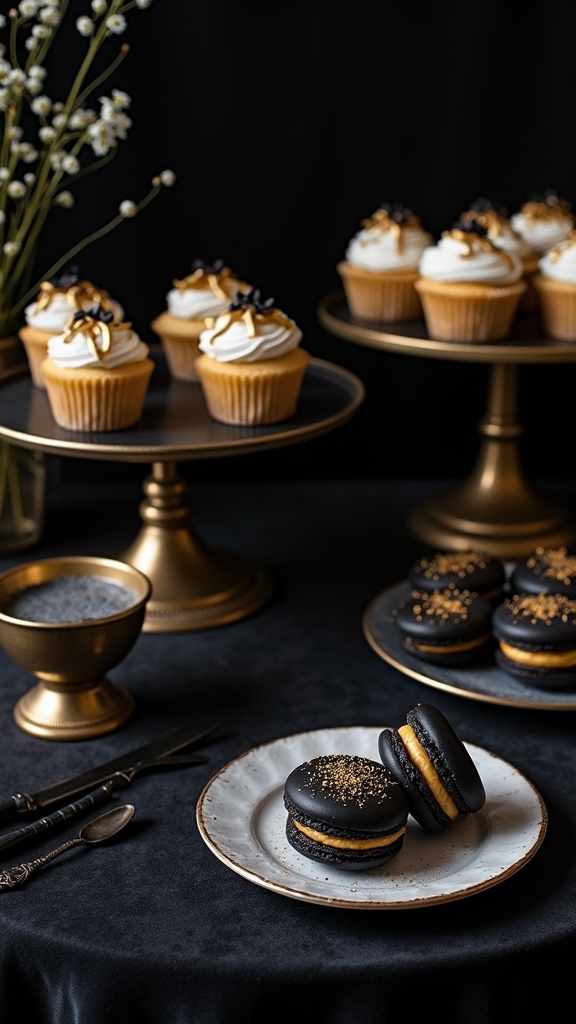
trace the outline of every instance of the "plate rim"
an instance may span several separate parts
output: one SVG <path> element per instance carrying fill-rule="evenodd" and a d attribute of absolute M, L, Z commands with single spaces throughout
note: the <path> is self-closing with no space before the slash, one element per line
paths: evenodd
<path fill-rule="evenodd" d="M 301 902 L 352 910 L 391 910 L 420 908 L 455 902 L 489 889 L 513 876 L 532 860 L 544 840 L 548 825 L 548 814 L 546 805 L 537 787 L 515 766 L 490 750 L 477 744 L 465 743 L 466 749 L 476 749 L 507 766 L 531 789 L 539 805 L 541 819 L 538 834 L 530 849 L 520 858 L 496 876 L 452 893 L 399 901 L 354 901 L 297 890 L 258 873 L 249 868 L 222 851 L 209 833 L 204 821 L 203 812 L 204 804 L 212 786 L 222 774 L 254 753 L 287 741 L 317 734 L 360 729 L 379 730 L 385 726 L 356 725 L 327 727 L 296 732 L 253 746 L 228 762 L 215 772 L 202 789 L 196 805 L 196 821 L 201 837 L 212 853 L 226 866 L 245 879 L 261 887 Z M 262 800 L 270 793 L 262 793 Z"/>
<path fill-rule="evenodd" d="M 559 702 L 533 701 L 501 697 L 472 691 L 464 687 L 443 682 L 407 666 L 395 658 L 381 646 L 373 635 L 369 625 L 369 619 L 375 605 L 387 594 L 403 584 L 410 585 L 409 578 L 404 578 L 378 592 L 369 602 L 362 615 L 362 630 L 365 638 L 369 645 L 380 658 L 405 675 L 433 688 L 480 702 L 504 706 L 540 710 L 576 712 L 576 696 L 571 704 L 563 704 Z"/>

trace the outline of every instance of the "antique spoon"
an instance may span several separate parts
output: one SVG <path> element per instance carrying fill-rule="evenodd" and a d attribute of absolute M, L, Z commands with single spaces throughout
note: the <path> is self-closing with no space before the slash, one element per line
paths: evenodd
<path fill-rule="evenodd" d="M 0 891 L 13 889 L 23 884 L 31 874 L 68 850 L 76 846 L 98 843 L 110 838 L 120 831 L 130 821 L 135 811 L 133 804 L 126 804 L 111 809 L 88 822 L 82 827 L 77 838 L 68 841 L 44 856 L 33 861 L 0 871 Z"/>

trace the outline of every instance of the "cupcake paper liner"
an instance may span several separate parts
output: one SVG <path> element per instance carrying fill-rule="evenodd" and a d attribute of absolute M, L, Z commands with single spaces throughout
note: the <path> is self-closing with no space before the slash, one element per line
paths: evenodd
<path fill-rule="evenodd" d="M 415 285 L 421 297 L 428 332 L 432 338 L 439 340 L 473 342 L 486 342 L 506 339 L 509 334 L 518 304 L 527 287 L 525 281 L 503 286 L 484 285 L 466 282 L 447 283 L 434 281 L 429 278 L 420 278 Z"/>
<path fill-rule="evenodd" d="M 26 325 L 19 330 L 19 336 L 25 350 L 30 370 L 32 381 L 35 386 L 40 389 L 45 390 L 46 386 L 41 371 L 41 364 L 47 356 L 48 350 L 48 339 L 53 336 L 50 332 Z"/>
<path fill-rule="evenodd" d="M 196 364 L 204 396 L 210 415 L 220 422 L 238 425 L 257 425 L 275 423 L 288 419 L 295 413 L 305 371 L 310 358 L 308 353 L 298 348 L 277 359 L 262 361 L 258 363 L 219 363 L 207 355 L 201 355 Z"/>
<path fill-rule="evenodd" d="M 540 307 L 545 330 L 548 335 L 558 340 L 576 342 L 576 285 L 552 280 L 539 273 L 534 276 L 534 286 L 538 294 Z"/>
<path fill-rule="evenodd" d="M 418 276 L 418 271 L 378 272 L 371 272 L 355 266 L 346 261 L 338 263 L 337 270 L 343 283 L 348 305 L 352 314 L 361 319 L 392 323 L 418 320 L 422 318 L 422 305 L 414 286 Z"/>
<path fill-rule="evenodd" d="M 195 367 L 195 363 L 200 353 L 198 346 L 199 336 L 205 328 L 205 320 L 188 320 L 176 317 L 168 313 L 163 313 L 151 323 L 151 329 L 159 336 L 170 374 L 175 379 L 187 382 L 198 382 L 199 378 Z"/>
<path fill-rule="evenodd" d="M 64 428 L 80 431 L 109 431 L 127 428 L 138 422 L 141 416 L 145 396 L 154 365 L 152 360 L 146 359 L 110 369 L 86 367 L 77 370 L 60 368 L 48 357 L 41 366 L 52 413 L 57 423 Z"/>

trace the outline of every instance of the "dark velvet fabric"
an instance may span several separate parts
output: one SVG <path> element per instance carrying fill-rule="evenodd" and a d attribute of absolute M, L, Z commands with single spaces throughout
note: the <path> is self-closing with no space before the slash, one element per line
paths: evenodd
<path fill-rule="evenodd" d="M 195 714 L 219 717 L 222 728 L 205 748 L 208 764 L 140 777 L 126 794 L 137 809 L 125 832 L 104 846 L 73 851 L 30 880 L 26 888 L 0 896 L 0 1018 L 3 1024 L 245 1024 L 276 1020 L 283 1010 L 292 1019 L 319 1024 L 383 1024 L 437 1007 L 448 1024 L 519 1024 L 548 1018 L 551 1005 L 570 989 L 576 942 L 576 862 L 574 856 L 576 757 L 573 714 L 490 705 L 434 690 L 397 672 L 374 654 L 361 633 L 362 612 L 374 594 L 402 577 L 424 547 L 405 530 L 406 510 L 435 484 L 348 481 L 340 482 L 202 486 L 192 493 L 195 526 L 205 541 L 256 559 L 277 584 L 273 601 L 255 616 L 224 628 L 177 635 L 142 635 L 129 656 L 109 675 L 134 693 L 137 704 L 133 721 L 107 737 L 76 743 L 49 742 L 21 733 L 12 720 L 12 706 L 33 680 L 0 650 L 1 796 L 40 786 L 124 751 Z M 343 725 L 399 725 L 419 700 L 437 705 L 464 739 L 494 751 L 526 774 L 543 795 L 550 817 L 547 837 L 534 859 L 513 877 L 481 894 L 439 907 L 371 912 L 307 904 L 258 887 L 226 868 L 203 843 L 195 823 L 195 806 L 202 787 L 218 768 L 250 747 L 296 731 Z M 0 567 L 59 553 L 117 555 L 137 531 L 138 487 L 57 487 L 51 496 L 45 536 L 34 551 L 0 562 Z M 2 867 L 38 855 L 77 833 L 77 823 L 26 850 L 7 851 Z"/>

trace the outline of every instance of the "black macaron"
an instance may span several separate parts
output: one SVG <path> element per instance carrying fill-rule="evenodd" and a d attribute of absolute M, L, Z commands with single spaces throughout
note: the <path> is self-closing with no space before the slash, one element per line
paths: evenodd
<path fill-rule="evenodd" d="M 449 587 L 464 589 L 478 593 L 495 603 L 502 599 L 505 580 L 504 566 L 496 558 L 485 553 L 472 551 L 440 553 L 420 558 L 409 570 L 409 580 L 418 591 L 431 593 L 436 590 L 443 590 Z"/>
<path fill-rule="evenodd" d="M 493 617 L 493 632 L 500 645 L 496 648 L 496 659 L 499 665 L 511 675 L 539 688 L 555 690 L 576 684 L 576 601 L 561 594 L 542 594 L 515 594 L 495 610 Z"/>
<path fill-rule="evenodd" d="M 476 812 L 484 805 L 486 797 L 483 783 L 475 764 L 463 743 L 439 709 L 429 704 L 419 704 L 406 715 L 407 724 L 398 729 L 386 728 L 380 734 L 378 744 L 380 758 L 406 793 L 411 815 L 426 831 L 439 832 L 448 828 L 460 817 Z"/>
<path fill-rule="evenodd" d="M 296 767 L 285 781 L 284 804 L 288 813 L 286 835 L 291 846 L 305 857 L 336 867 L 356 870 L 376 867 L 385 863 L 398 853 L 403 845 L 408 809 L 406 797 L 401 787 L 381 763 L 361 756 L 345 754 L 330 754 L 316 757 Z"/>
<path fill-rule="evenodd" d="M 391 612 L 392 620 L 400 632 L 405 649 L 421 660 L 442 665 L 464 665 L 475 660 L 491 641 L 491 621 L 493 606 L 487 599 L 473 592 L 451 588 L 430 593 L 414 591 L 410 600 L 402 603 Z"/>
<path fill-rule="evenodd" d="M 525 561 L 518 564 L 511 575 L 510 588 L 511 594 L 537 594 L 542 593 L 563 595 L 571 599 L 576 599 L 576 554 L 569 554 L 566 548 L 546 549 L 540 547 L 529 557 Z"/>

